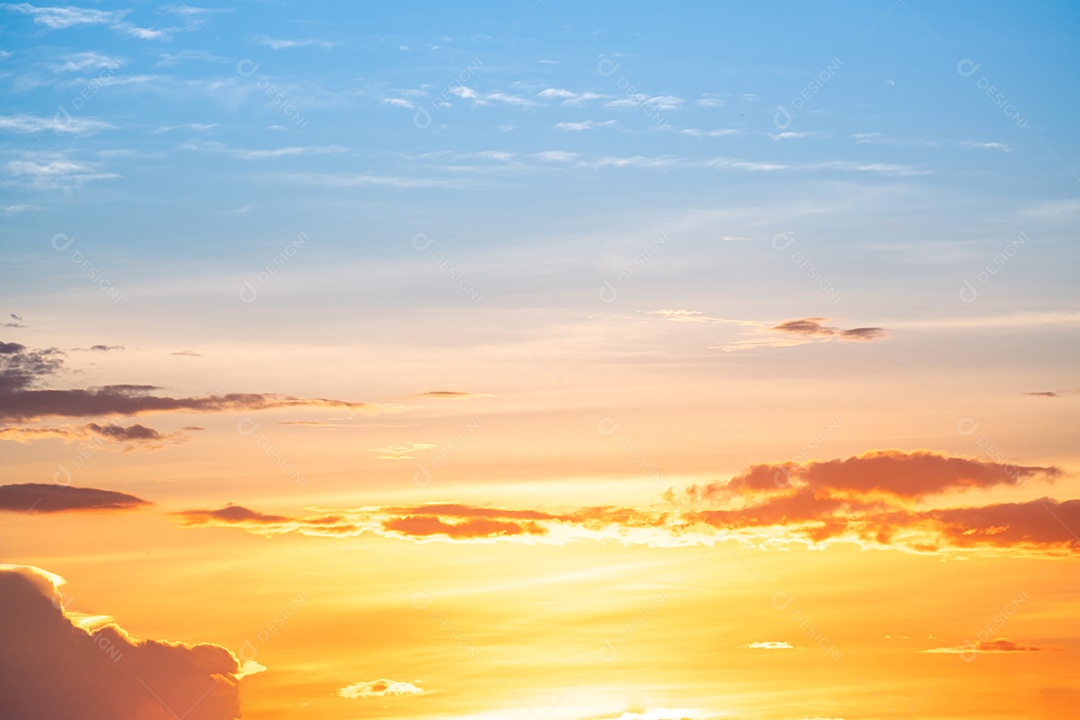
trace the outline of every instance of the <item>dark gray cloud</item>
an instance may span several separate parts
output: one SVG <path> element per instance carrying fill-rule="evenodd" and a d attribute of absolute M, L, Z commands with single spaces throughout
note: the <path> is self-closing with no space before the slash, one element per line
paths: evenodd
<path fill-rule="evenodd" d="M 78 511 L 124 510 L 134 509 L 151 504 L 147 501 L 129 494 L 101 489 L 40 483 L 14 484 L 0 485 L 0 511 L 47 513 Z"/>
<path fill-rule="evenodd" d="M 360 408 L 365 404 L 322 398 L 305 398 L 286 395 L 262 393 L 234 393 L 196 397 L 171 397 L 153 394 L 162 388 L 152 385 L 119 384 L 96 388 L 74 389 L 50 389 L 42 387 L 46 380 L 57 373 L 63 365 L 63 353 L 56 349 L 32 350 L 20 344 L 0 342 L 0 420 L 24 422 L 46 417 L 97 417 L 113 415 L 137 415 L 158 412 L 184 411 L 203 412 L 251 411 L 288 407 L 333 407 Z"/>

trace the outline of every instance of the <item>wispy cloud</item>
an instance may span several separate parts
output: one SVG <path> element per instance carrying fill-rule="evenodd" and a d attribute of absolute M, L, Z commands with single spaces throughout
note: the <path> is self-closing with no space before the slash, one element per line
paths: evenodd
<path fill-rule="evenodd" d="M 337 694 L 341 697 L 349 699 L 368 698 L 381 698 L 389 696 L 398 696 L 419 695 L 424 693 L 423 689 L 413 682 L 397 681 L 380 679 L 373 681 L 356 683 L 339 689 Z"/>
<path fill-rule="evenodd" d="M 988 149 L 995 150 L 1007 153 L 1012 152 L 1011 147 L 1006 144 L 998 142 L 984 142 L 964 141 L 960 143 L 961 147 L 972 149 Z"/>
<path fill-rule="evenodd" d="M 822 340 L 865 341 L 879 340 L 887 336 L 888 331 L 881 327 L 859 327 L 843 329 L 826 325 L 827 318 L 817 317 L 808 317 L 772 323 L 750 320 L 741 320 L 711 317 L 699 311 L 680 309 L 662 309 L 648 313 L 668 320 L 682 323 L 727 324 L 750 328 L 749 337 L 720 345 L 719 349 L 727 351 L 738 351 L 774 347 L 789 347 Z"/>
<path fill-rule="evenodd" d="M 562 122 L 556 123 L 553 127 L 560 130 L 577 132 L 589 130 L 597 128 L 614 127 L 618 126 L 616 120 L 599 121 L 587 120 L 579 122 Z"/>
<path fill-rule="evenodd" d="M 431 449 L 439 447 L 435 444 L 407 442 L 400 445 L 369 449 L 368 452 L 373 452 L 377 454 L 377 459 L 390 460 L 414 460 L 418 459 L 417 452 Z"/>
<path fill-rule="evenodd" d="M 256 36 L 252 41 L 255 45 L 259 45 L 269 47 L 274 50 L 279 50 L 300 48 L 307 47 L 316 47 L 324 49 L 332 49 L 336 44 L 326 40 L 305 38 L 303 39 L 277 39 L 264 36 Z"/>
<path fill-rule="evenodd" d="M 1061 651 L 1059 647 L 1033 645 L 1014 642 L 1005 638 L 984 641 L 956 646 L 943 647 L 921 650 L 920 653 L 935 654 L 953 654 L 970 656 L 976 654 L 994 654 L 1017 653 L 1050 652 Z"/>
<path fill-rule="evenodd" d="M 758 641 L 737 646 L 741 649 L 764 650 L 785 650 L 796 649 L 789 642 L 783 641 Z"/>
<path fill-rule="evenodd" d="M 4 9 L 30 16 L 34 23 L 42 25 L 52 30 L 62 30 L 82 26 L 105 25 L 118 32 L 140 39 L 158 39 L 166 36 L 174 28 L 159 30 L 137 26 L 124 20 L 127 11 L 110 11 L 70 6 L 35 6 L 28 3 L 0 5 Z"/>
<path fill-rule="evenodd" d="M 665 95 L 651 96 L 641 93 L 636 93 L 627 97 L 621 98 L 604 103 L 605 107 L 617 109 L 632 109 L 644 107 L 649 107 L 664 111 L 676 110 L 682 106 L 685 101 L 681 98 L 675 96 Z"/>
<path fill-rule="evenodd" d="M 580 105 L 591 101 L 611 98 L 611 95 L 587 91 L 583 92 L 574 92 L 569 90 L 558 88 L 548 88 L 536 94 L 538 98 L 547 99 L 561 100 L 563 105 Z"/>
<path fill-rule="evenodd" d="M 45 117 L 21 114 L 15 115 L 0 116 L 0 128 L 16 132 L 31 133 L 49 131 L 72 134 L 87 134 L 107 129 L 112 129 L 116 126 L 109 123 L 91 118 L 55 116 Z"/>

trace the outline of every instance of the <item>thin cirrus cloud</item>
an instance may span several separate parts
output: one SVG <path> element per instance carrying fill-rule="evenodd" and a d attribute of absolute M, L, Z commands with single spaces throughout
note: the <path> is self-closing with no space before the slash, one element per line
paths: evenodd
<path fill-rule="evenodd" d="M 0 717 L 33 720 L 51 718 L 133 720 L 184 716 L 185 720 L 232 720 L 240 715 L 238 679 L 265 669 L 251 660 L 242 666 L 230 651 L 214 644 L 191 644 L 135 639 L 108 618 L 80 616 L 65 609 L 59 589 L 64 579 L 31 566 L 0 565 L 0 595 L 5 603 L 0 620 Z"/>
<path fill-rule="evenodd" d="M 384 679 L 366 682 L 362 681 L 339 689 L 337 694 L 341 697 L 349 699 L 368 698 L 382 698 L 390 696 L 400 696 L 419 695 L 424 693 L 423 689 L 413 682 L 399 681 Z"/>
<path fill-rule="evenodd" d="M 42 7 L 24 3 L 0 5 L 0 8 L 13 12 L 30 16 L 35 24 L 40 24 L 52 30 L 61 30 L 82 26 L 105 25 L 116 31 L 141 39 L 155 39 L 164 37 L 177 28 L 159 30 L 137 26 L 123 20 L 126 11 L 114 12 L 89 8 L 69 7 Z"/>
<path fill-rule="evenodd" d="M 555 124 L 553 128 L 566 131 L 579 132 L 598 128 L 613 127 L 617 127 L 617 121 L 614 120 L 600 121 L 587 120 L 579 122 L 560 122 Z"/>
<path fill-rule="evenodd" d="M 301 48 L 308 47 L 315 47 L 323 49 L 332 49 L 336 44 L 329 41 L 317 39 L 276 39 L 264 36 L 260 36 L 253 39 L 253 44 L 269 47 L 274 50 L 280 50 Z"/>
<path fill-rule="evenodd" d="M 42 483 L 23 483 L 17 484 L 0 485 L 0 511 L 46 514 L 64 512 L 133 510 L 150 505 L 148 501 L 129 494 L 101 489 Z"/>
<path fill-rule="evenodd" d="M 161 388 L 151 385 L 122 384 L 94 388 L 60 389 L 43 388 L 45 381 L 57 375 L 62 368 L 65 353 L 56 349 L 30 349 L 21 344 L 0 342 L 0 421 L 26 422 L 46 417 L 87 417 L 117 415 L 137 415 L 175 411 L 212 413 L 219 412 L 263 410 L 290 407 L 342 407 L 350 409 L 365 408 L 367 404 L 322 398 L 307 398 L 285 395 L 261 393 L 244 393 L 178 398 L 151 394 Z"/>
<path fill-rule="evenodd" d="M 350 537 L 368 534 L 422 542 L 509 542 L 562 544 L 579 540 L 616 541 L 628 545 L 668 546 L 707 545 L 730 539 L 760 547 L 800 543 L 816 546 L 835 541 L 924 553 L 970 550 L 1015 554 L 1059 556 L 1080 549 L 1071 527 L 1080 527 L 1080 500 L 1039 499 L 1026 502 L 927 508 L 919 506 L 928 499 L 961 501 L 966 490 L 1021 486 L 1032 479 L 1050 483 L 1064 474 L 1056 467 L 1006 465 L 924 451 L 874 450 L 859 456 L 823 462 L 759 464 L 724 482 L 694 485 L 680 493 L 665 493 L 666 504 L 647 508 L 600 506 L 561 511 L 448 504 L 370 507 L 326 511 L 303 517 L 268 515 L 237 506 L 214 510 L 194 509 L 173 514 L 186 526 L 231 526 L 264 536 L 292 533 L 324 537 Z"/>
<path fill-rule="evenodd" d="M 0 116 L 0 129 L 16 132 L 27 133 L 34 133 L 48 131 L 78 135 L 87 134 L 101 130 L 114 129 L 115 126 L 107 122 L 89 118 L 51 116 L 47 117 L 24 114 Z"/>

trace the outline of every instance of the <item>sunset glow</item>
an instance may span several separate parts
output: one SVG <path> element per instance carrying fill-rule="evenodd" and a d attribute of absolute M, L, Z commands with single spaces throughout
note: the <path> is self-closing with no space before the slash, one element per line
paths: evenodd
<path fill-rule="evenodd" d="M 0 720 L 719 720 L 931 720 L 1077 717 L 1080 706 L 1080 291 L 1080 146 L 1077 142 L 1080 7 L 1072 4 L 854 3 L 497 4 L 253 3 L 200 7 L 177 4 L 2 5 L 4 191 L 0 269 Z"/>

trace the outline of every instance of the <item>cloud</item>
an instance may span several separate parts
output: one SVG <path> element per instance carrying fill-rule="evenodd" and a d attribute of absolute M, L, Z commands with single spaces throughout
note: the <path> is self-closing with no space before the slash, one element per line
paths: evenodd
<path fill-rule="evenodd" d="M 139 415 L 158 412 L 228 412 L 262 410 L 289 407 L 328 407 L 363 408 L 365 404 L 322 398 L 305 398 L 286 395 L 259 393 L 232 393 L 221 395 L 176 398 L 152 394 L 158 386 L 125 384 L 83 389 L 38 389 L 46 379 L 56 374 L 62 367 L 64 353 L 56 349 L 32 350 L 20 344 L 0 342 L 0 420 L 15 421 L 28 421 L 46 417 L 86 417 L 116 415 Z"/>
<path fill-rule="evenodd" d="M 135 509 L 151 504 L 147 501 L 129 494 L 93 488 L 74 487 L 54 484 L 29 483 L 0 485 L 0 511 L 36 513 L 50 513 L 74 511 L 118 510 Z"/>
<path fill-rule="evenodd" d="M 5 9 L 31 16 L 34 23 L 43 25 L 52 30 L 61 30 L 73 27 L 95 25 L 107 25 L 112 29 L 142 39 L 153 39 L 163 37 L 170 31 L 139 27 L 123 21 L 125 11 L 115 12 L 69 6 L 65 7 L 40 7 L 25 3 L 0 5 Z"/>
<path fill-rule="evenodd" d="M 919 651 L 928 654 L 957 654 L 962 655 L 985 654 L 1020 653 L 1041 652 L 1053 652 L 1060 651 L 1060 647 L 1029 645 L 1011 641 L 1005 638 L 999 638 L 994 640 L 982 641 L 956 646 L 935 648 Z"/>
<path fill-rule="evenodd" d="M 555 162 L 569 162 L 574 160 L 580 156 L 580 154 L 575 152 L 560 151 L 556 151 L 544 151 L 536 153 L 537 158 L 544 161 Z"/>
<path fill-rule="evenodd" d="M 684 102 L 683 98 L 665 95 L 659 96 L 651 96 L 641 93 L 636 93 L 625 97 L 604 103 L 604 107 L 620 109 L 630 109 L 642 107 L 647 107 L 659 110 L 677 110 Z"/>
<path fill-rule="evenodd" d="M 381 448 L 369 449 L 367 451 L 378 453 L 377 459 L 394 460 L 417 460 L 416 452 L 431 449 L 438 447 L 437 445 L 421 443 L 406 442 L 400 445 Z"/>
<path fill-rule="evenodd" d="M 665 708 L 661 707 L 655 708 L 636 708 L 627 710 L 616 715 L 606 715 L 594 718 L 594 720 L 724 720 L 729 715 L 718 715 L 694 708 Z"/>
<path fill-rule="evenodd" d="M 535 103 L 529 99 L 519 96 L 501 92 L 493 92 L 484 96 L 482 100 L 478 101 L 478 104 L 488 104 L 488 101 L 496 101 L 504 104 L 522 107 L 532 107 Z"/>
<path fill-rule="evenodd" d="M 365 682 L 360 682 L 338 689 L 338 696 L 350 699 L 395 696 L 418 695 L 423 694 L 425 690 L 410 682 L 380 679 L 375 681 Z"/>
<path fill-rule="evenodd" d="M 603 121 L 597 121 L 588 120 L 580 122 L 562 122 L 556 123 L 553 127 L 556 129 L 575 132 L 604 127 L 617 127 L 617 122 L 613 120 Z"/>
<path fill-rule="evenodd" d="M 62 578 L 29 566 L 0 565 L 0 594 L 5 612 L 0 613 L 0 717 L 39 720 L 62 718 L 69 720 L 138 720 L 184 716 L 185 720 L 232 720 L 240 716 L 238 679 L 256 668 L 248 667 L 242 672 L 237 659 L 229 650 L 213 644 L 190 644 L 135 639 L 108 618 L 79 616 L 66 610 L 61 592 Z"/>
<path fill-rule="evenodd" d="M 1008 153 L 1012 152 L 1011 147 L 1003 143 L 997 142 L 984 142 L 964 141 L 960 143 L 961 147 L 972 149 L 990 149 Z"/>
<path fill-rule="evenodd" d="M 876 327 L 864 327 L 848 329 L 840 329 L 828 327 L 821 324 L 827 319 L 819 317 L 810 317 L 801 319 L 785 321 L 771 328 L 773 331 L 798 335 L 826 337 L 834 337 L 844 340 L 859 340 L 863 341 L 880 339 L 886 336 L 887 332 L 884 328 Z"/>
<path fill-rule="evenodd" d="M 182 432 L 166 434 L 140 424 L 134 424 L 126 427 L 114 424 L 102 425 L 93 422 L 77 426 L 67 425 L 56 427 L 0 427 L 0 440 L 7 440 L 27 444 L 37 440 L 54 438 L 61 439 L 66 443 L 91 440 L 96 438 L 117 443 L 129 443 L 151 449 L 160 448 L 162 443 L 183 443 L 189 438 Z"/>
<path fill-rule="evenodd" d="M 474 393 L 459 391 L 427 391 L 411 397 L 421 398 L 438 399 L 449 399 L 453 400 L 466 399 L 481 397 L 488 397 L 488 394 L 478 393 Z"/>
<path fill-rule="evenodd" d="M 100 163 L 95 163 L 73 160 L 61 153 L 29 153 L 23 154 L 23 159 L 7 162 L 8 175 L 14 178 L 19 178 L 23 183 L 39 189 L 80 188 L 87 182 L 95 180 L 112 179 L 121 177 L 115 173 L 99 171 Z M 83 127 L 79 121 L 63 122 L 66 126 L 76 128 Z"/>
<path fill-rule="evenodd" d="M 840 459 L 802 463 L 756 464 L 729 480 L 691 486 L 686 492 L 691 501 L 725 501 L 736 498 L 765 496 L 784 497 L 803 491 L 812 499 L 860 497 L 886 497 L 892 500 L 919 500 L 946 493 L 1006 486 L 1021 486 L 1031 479 L 1056 480 L 1064 474 L 1060 469 L 1052 466 L 1017 466 L 949 456 L 931 451 L 871 450 L 861 455 Z"/>
<path fill-rule="evenodd" d="M 49 131 L 72 134 L 87 134 L 101 130 L 114 128 L 115 126 L 103 121 L 86 118 L 56 115 L 51 117 L 42 117 L 24 114 L 0 116 L 0 129 L 25 133 L 31 133 Z"/>
<path fill-rule="evenodd" d="M 796 649 L 791 644 L 785 641 L 759 641 L 737 646 L 741 649 L 783 650 L 790 649 Z"/>
<path fill-rule="evenodd" d="M 273 159 L 281 157 L 303 156 L 344 153 L 346 148 L 339 146 L 292 146 L 264 149 L 231 148 L 222 143 L 201 141 L 194 143 L 185 143 L 180 149 L 221 154 L 247 160 L 266 159 Z"/>
<path fill-rule="evenodd" d="M 456 85 L 448 90 L 449 93 L 454 95 L 463 99 L 474 99 L 478 98 L 478 93 L 474 90 L 468 87 L 461 85 Z"/>
<path fill-rule="evenodd" d="M 722 128 L 710 130 L 703 130 L 695 128 L 686 128 L 679 131 L 682 134 L 697 137 L 716 137 L 740 134 L 740 130 L 733 128 Z"/>
<path fill-rule="evenodd" d="M 1038 397 L 1055 398 L 1059 398 L 1066 395 L 1075 395 L 1080 394 L 1080 388 L 1051 391 L 1045 391 L 1025 392 L 1024 395 Z"/>
<path fill-rule="evenodd" d="M 57 68 L 57 72 L 76 72 L 88 69 L 117 69 L 124 64 L 124 60 L 117 58 L 112 58 L 92 51 L 75 53 L 66 57 L 64 63 Z"/>
<path fill-rule="evenodd" d="M 649 313 L 675 322 L 713 324 L 728 324 L 751 328 L 744 339 L 735 340 L 715 347 L 725 351 L 738 351 L 769 347 L 790 347 L 817 341 L 870 341 L 882 339 L 888 335 L 888 330 L 880 327 L 860 327 L 844 329 L 824 325 L 827 319 L 820 317 L 808 317 L 774 323 L 711 317 L 699 311 L 680 309 L 660 309 Z"/>
<path fill-rule="evenodd" d="M 1046 497 L 1032 502 L 920 509 L 921 502 L 933 498 L 937 504 L 962 498 L 967 490 L 1020 486 L 1032 478 L 1050 482 L 1064 474 L 1054 467 L 1004 465 L 924 451 L 875 450 L 856 457 L 818 462 L 755 465 L 726 481 L 693 485 L 678 495 L 672 490 L 665 494 L 666 504 L 645 508 L 601 506 L 555 511 L 443 503 L 334 510 L 322 509 L 305 517 L 269 516 L 236 506 L 218 510 L 192 510 L 176 514 L 188 526 L 232 526 L 265 536 L 290 533 L 324 537 L 352 537 L 366 534 L 424 542 L 509 542 L 559 544 L 583 540 L 620 542 L 626 545 L 670 546 L 707 545 L 732 539 L 758 548 L 798 543 L 814 546 L 837 541 L 923 553 L 976 550 L 1024 555 L 1055 555 L 1080 551 L 1080 541 L 1070 528 L 1080 528 L 1080 500 L 1057 501 Z"/>
<path fill-rule="evenodd" d="M 564 89 L 554 88 L 547 88 L 536 95 L 543 99 L 555 99 L 562 100 L 562 105 L 580 105 L 590 101 L 610 98 L 612 96 L 588 91 L 579 93 Z"/>
<path fill-rule="evenodd" d="M 242 524 L 247 523 L 272 525 L 276 524 L 289 523 L 290 519 L 284 516 L 259 513 L 243 507 L 234 505 L 230 505 L 216 511 L 200 510 L 183 511 L 174 515 L 183 518 L 185 524 L 197 525 L 202 524 L 214 524 L 218 521 L 227 524 Z"/>
<path fill-rule="evenodd" d="M 306 47 L 316 47 L 324 49 L 332 49 L 336 44 L 330 41 L 315 39 L 275 39 L 263 36 L 260 36 L 253 39 L 254 44 L 258 45 L 267 46 L 274 50 L 292 49 Z"/>
<path fill-rule="evenodd" d="M 51 29 L 64 29 L 81 25 L 109 24 L 115 20 L 116 14 L 111 12 L 87 8 L 69 7 L 40 7 L 25 3 L 1 5 L 5 9 L 32 16 L 34 22 L 45 26 Z"/>

